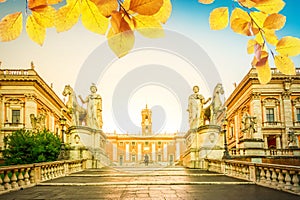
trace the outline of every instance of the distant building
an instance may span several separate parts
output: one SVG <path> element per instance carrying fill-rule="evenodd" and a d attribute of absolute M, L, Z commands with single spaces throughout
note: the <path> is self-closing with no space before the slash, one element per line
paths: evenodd
<path fill-rule="evenodd" d="M 177 161 L 179 161 L 180 157 L 185 150 L 185 144 L 184 133 L 154 134 L 152 131 L 152 124 L 151 111 L 146 104 L 146 108 L 142 110 L 141 114 L 142 116 L 141 124 L 142 128 L 142 134 L 119 134 L 115 133 L 111 134 L 107 134 L 107 144 L 106 148 L 108 156 L 114 165 L 123 166 L 135 166 L 139 165 L 144 164 L 145 156 L 147 156 L 149 160 L 149 164 L 159 165 L 164 166 L 169 165 L 173 165 Z"/>
<path fill-rule="evenodd" d="M 225 103 L 227 110 L 227 120 L 228 124 L 227 131 L 227 138 L 229 149 L 234 148 L 238 149 L 241 140 L 247 137 L 245 133 L 245 121 L 243 121 L 247 115 L 253 117 L 255 123 L 252 131 L 255 134 L 261 135 L 264 142 L 264 148 L 287 149 L 293 147 L 299 147 L 300 131 L 300 69 L 296 69 L 296 75 L 292 76 L 284 75 L 276 69 L 271 69 L 272 75 L 271 81 L 267 84 L 263 85 L 259 83 L 257 73 L 255 68 L 252 68 L 237 86 Z"/>
<path fill-rule="evenodd" d="M 0 148 L 2 151 L 4 147 L 3 138 L 6 136 L 19 129 L 38 130 L 46 129 L 62 137 L 61 124 L 61 118 L 63 114 L 66 121 L 66 129 L 69 126 L 71 118 L 62 110 L 66 110 L 66 106 L 47 83 L 40 77 L 34 69 L 33 62 L 31 68 L 32 69 L 0 69 L 0 144 Z"/>

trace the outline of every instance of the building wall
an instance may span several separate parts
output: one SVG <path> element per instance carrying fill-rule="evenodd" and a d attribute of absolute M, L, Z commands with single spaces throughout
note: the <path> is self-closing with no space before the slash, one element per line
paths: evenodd
<path fill-rule="evenodd" d="M 268 84 L 264 85 L 260 84 L 258 80 L 256 71 L 253 67 L 248 73 L 226 101 L 228 126 L 227 129 L 227 136 L 229 148 L 239 148 L 239 141 L 245 137 L 243 130 L 245 128 L 243 122 L 243 116 L 246 112 L 251 116 L 256 116 L 255 137 L 258 138 L 264 139 L 264 148 L 275 148 L 279 149 L 284 148 L 288 148 L 291 144 L 288 140 L 288 135 L 292 130 L 299 141 L 300 129 L 300 115 L 296 113 L 300 111 L 300 71 L 298 68 L 296 76 L 289 76 L 281 74 L 278 70 L 272 68 L 272 79 Z M 299 148 L 299 143 L 297 140 L 296 144 Z"/>
<path fill-rule="evenodd" d="M 71 117 L 61 110 L 66 110 L 65 105 L 55 93 L 36 72 L 33 67 L 30 69 L 24 69 L 16 70 L 0 69 L 0 145 L 0 149 L 3 149 L 3 138 L 14 131 L 23 128 L 30 130 L 45 129 L 61 136 L 62 138 L 60 119 L 63 115 L 67 121 L 66 128 L 69 126 Z"/>

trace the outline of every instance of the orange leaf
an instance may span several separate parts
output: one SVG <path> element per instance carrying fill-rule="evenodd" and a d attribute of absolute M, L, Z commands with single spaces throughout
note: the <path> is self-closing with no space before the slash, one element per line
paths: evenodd
<path fill-rule="evenodd" d="M 220 30 L 226 28 L 228 26 L 229 16 L 228 8 L 226 7 L 221 7 L 213 10 L 210 14 L 209 21 L 211 30 Z"/>
<path fill-rule="evenodd" d="M 112 16 L 111 19 L 112 32 L 115 34 L 131 30 L 130 24 L 125 20 L 125 15 L 121 12 L 114 11 L 111 16 Z"/>
<path fill-rule="evenodd" d="M 286 17 L 283 15 L 276 13 L 272 13 L 274 14 L 269 15 L 266 19 L 263 25 L 264 28 L 278 30 L 284 27 L 286 21 Z"/>
<path fill-rule="evenodd" d="M 44 41 L 46 35 L 46 31 L 45 27 L 41 26 L 36 20 L 33 15 L 29 15 L 26 22 L 26 31 L 28 35 L 32 40 L 40 45 L 41 45 L 45 42 Z"/>
<path fill-rule="evenodd" d="M 0 3 L 6 2 L 6 0 L 0 0 Z"/>
<path fill-rule="evenodd" d="M 199 3 L 206 4 L 210 4 L 214 2 L 214 0 L 198 0 Z"/>
<path fill-rule="evenodd" d="M 111 13 L 116 10 L 117 10 L 118 6 L 118 2 L 115 0 L 90 0 L 95 3 L 95 4 L 98 8 L 99 10 L 102 14 L 103 15 L 107 17 L 111 16 Z"/>
<path fill-rule="evenodd" d="M 129 9 L 142 15 L 153 15 L 159 11 L 163 4 L 163 0 L 131 0 L 130 3 L 130 7 Z"/>
<path fill-rule="evenodd" d="M 276 55 L 275 58 L 275 64 L 278 70 L 280 70 L 283 74 L 290 75 L 296 75 L 295 66 L 293 62 L 289 57 L 280 55 Z"/>
<path fill-rule="evenodd" d="M 291 56 L 295 56 L 299 54 L 300 54 L 300 39 L 295 37 L 287 36 L 278 41 L 278 42 L 276 46 L 276 51 L 280 53 L 282 55 Z"/>
<path fill-rule="evenodd" d="M 32 10 L 36 8 L 42 8 L 47 6 L 47 0 L 28 0 L 28 8 Z"/>
<path fill-rule="evenodd" d="M 22 12 L 15 12 L 17 13 L 10 14 L 5 16 L 0 22 L 0 37 L 1 41 L 10 41 L 15 39 L 20 36 L 20 35 L 22 31 L 22 18 L 23 20 Z"/>

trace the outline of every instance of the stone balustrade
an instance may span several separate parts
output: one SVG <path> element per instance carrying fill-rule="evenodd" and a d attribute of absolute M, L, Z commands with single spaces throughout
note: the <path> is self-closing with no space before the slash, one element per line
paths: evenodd
<path fill-rule="evenodd" d="M 277 149 L 274 148 L 270 149 L 264 149 L 264 155 L 261 156 L 270 156 L 274 157 L 279 156 L 300 156 L 300 148 L 290 149 Z M 246 156 L 245 154 L 245 150 L 247 149 L 242 148 L 238 149 L 232 148 L 229 152 L 231 157 L 238 156 Z"/>
<path fill-rule="evenodd" d="M 258 185 L 260 185 L 300 195 L 300 188 L 299 184 L 300 172 L 300 167 L 296 166 L 282 165 L 271 164 L 261 163 L 256 163 L 240 161 L 228 160 L 219 160 L 205 159 L 205 168 L 211 171 L 222 173 L 229 176 L 250 181 L 254 182 Z"/>
<path fill-rule="evenodd" d="M 66 161 L 60 161 L 39 163 L 31 164 L 10 166 L 4 167 L 0 167 L 0 194 L 3 193 L 14 190 L 18 190 L 24 188 L 34 186 L 38 183 L 60 177 L 67 176 L 68 174 L 86 169 L 86 160 L 68 160 Z"/>

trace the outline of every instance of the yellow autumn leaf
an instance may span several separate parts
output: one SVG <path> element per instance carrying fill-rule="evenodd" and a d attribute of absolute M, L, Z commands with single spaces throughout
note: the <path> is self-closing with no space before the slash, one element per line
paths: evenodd
<path fill-rule="evenodd" d="M 109 35 L 108 42 L 109 47 L 111 48 L 116 55 L 120 58 L 126 55 L 132 49 L 134 45 L 135 39 L 133 31 L 130 30 L 128 31 L 121 32 L 115 35 L 112 34 L 112 31 L 108 31 L 111 32 L 107 35 Z"/>
<path fill-rule="evenodd" d="M 142 15 L 153 15 L 159 11 L 163 4 L 163 0 L 131 0 L 129 9 L 133 11 Z"/>
<path fill-rule="evenodd" d="M 6 2 L 6 0 L 0 0 L 0 3 Z"/>
<path fill-rule="evenodd" d="M 276 51 L 282 55 L 291 56 L 295 56 L 299 54 L 300 54 L 300 39 L 295 37 L 290 36 L 286 36 L 279 40 L 276 46 Z"/>
<path fill-rule="evenodd" d="M 198 0 L 199 3 L 206 4 L 210 4 L 214 2 L 214 0 Z"/>
<path fill-rule="evenodd" d="M 229 12 L 227 7 L 221 7 L 213 10 L 210 14 L 209 20 L 210 28 L 213 30 L 220 30 L 226 28 L 228 26 L 229 16 Z"/>
<path fill-rule="evenodd" d="M 157 38 L 162 37 L 164 36 L 164 32 L 160 23 L 154 16 L 147 16 L 141 15 L 137 15 L 133 17 L 133 18 L 136 30 L 144 36 L 146 37 L 153 38 Z"/>
<path fill-rule="evenodd" d="M 48 5 L 58 4 L 59 3 L 63 1 L 61 0 L 47 0 Z"/>
<path fill-rule="evenodd" d="M 172 10 L 172 5 L 170 0 L 164 0 L 163 3 L 163 4 L 159 11 L 156 14 L 152 15 L 162 23 L 166 23 L 166 22 L 169 18 L 171 14 Z"/>
<path fill-rule="evenodd" d="M 258 44 L 263 45 L 265 41 L 264 42 L 264 38 L 262 34 L 260 33 L 256 35 L 254 40 L 258 43 Z"/>
<path fill-rule="evenodd" d="M 22 21 L 23 19 L 22 12 L 15 12 L 17 13 L 10 14 L 5 16 L 0 22 L 0 39 L 2 42 L 9 41 L 13 40 L 20 36 L 20 35 L 22 31 Z"/>
<path fill-rule="evenodd" d="M 39 9 L 34 9 L 36 10 L 32 11 L 32 14 L 37 22 L 38 23 L 42 26 L 47 28 L 52 27 L 54 26 L 54 22 L 56 13 L 56 11 L 53 7 L 49 6 L 44 7 Z"/>
<path fill-rule="evenodd" d="M 249 8 L 251 8 L 255 6 L 256 4 L 256 3 L 250 0 L 238 0 L 238 3 L 244 7 Z"/>
<path fill-rule="evenodd" d="M 282 29 L 284 26 L 286 21 L 286 17 L 283 15 L 276 13 L 272 13 L 274 14 L 269 15 L 266 19 L 263 25 L 264 28 L 278 30 Z"/>
<path fill-rule="evenodd" d="M 72 28 L 78 21 L 80 14 L 80 0 L 68 0 L 66 5 L 60 8 L 57 12 L 55 23 L 55 25 L 57 32 L 67 31 L 68 30 Z"/>
<path fill-rule="evenodd" d="M 248 55 L 249 54 L 253 54 L 254 52 L 254 48 L 257 43 L 254 39 L 250 39 L 249 41 L 248 39 L 247 50 Z"/>
<path fill-rule="evenodd" d="M 251 19 L 252 18 L 255 22 L 256 23 L 252 23 L 257 26 L 259 27 L 257 28 L 263 28 L 263 25 L 265 21 L 268 16 L 267 14 L 260 12 L 250 12 Z"/>
<path fill-rule="evenodd" d="M 103 15 L 107 17 L 111 16 L 111 13 L 116 10 L 117 10 L 118 6 L 118 2 L 115 0 L 91 0 L 98 8 L 99 10 L 102 14 Z"/>
<path fill-rule="evenodd" d="M 279 71 L 280 71 L 284 74 L 289 75 L 296 75 L 295 66 L 293 62 L 289 57 L 281 55 L 276 55 L 274 61 L 275 59 L 275 65 Z"/>
<path fill-rule="evenodd" d="M 271 30 L 268 29 L 264 30 L 266 41 L 271 44 L 275 46 L 276 46 L 277 42 L 278 44 L 278 39 L 275 33 L 275 30 Z"/>
<path fill-rule="evenodd" d="M 269 14 L 276 13 L 280 12 L 284 7 L 285 6 L 285 2 L 282 0 L 254 0 L 252 1 L 256 2 L 255 8 L 261 11 Z"/>
<path fill-rule="evenodd" d="M 243 10 L 239 8 L 235 8 L 232 12 L 230 17 L 230 21 L 233 21 L 235 19 L 240 18 L 247 22 L 251 22 L 251 19 L 247 12 L 246 12 Z"/>
<path fill-rule="evenodd" d="M 28 35 L 32 40 L 40 45 L 42 45 L 44 42 L 46 35 L 46 31 L 45 27 L 41 26 L 36 20 L 33 15 L 29 15 L 26 21 L 26 31 Z"/>
<path fill-rule="evenodd" d="M 89 0 L 82 0 L 81 7 L 81 12 L 82 16 L 81 17 L 82 22 L 85 28 L 93 32 L 100 34 L 105 34 L 106 30 L 107 32 L 108 24 L 108 19 L 104 16 L 101 13 L 98 8 L 94 3 Z"/>
<path fill-rule="evenodd" d="M 261 84 L 268 84 L 266 83 L 270 82 L 271 78 L 271 70 L 268 62 L 266 62 L 265 65 L 257 67 L 256 67 L 258 75 L 258 78 Z"/>

